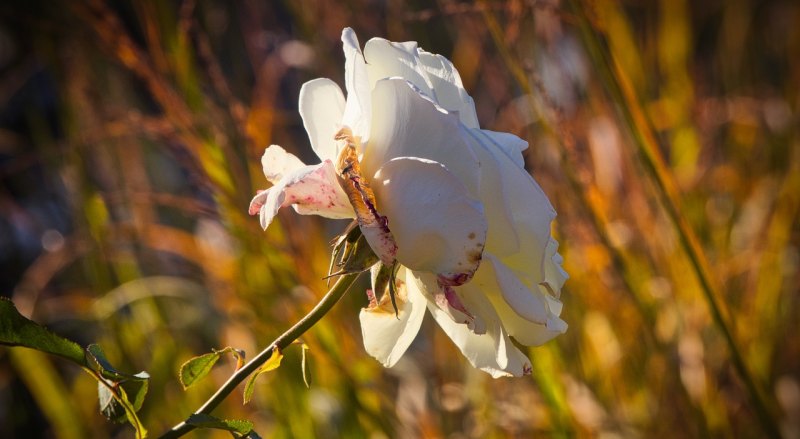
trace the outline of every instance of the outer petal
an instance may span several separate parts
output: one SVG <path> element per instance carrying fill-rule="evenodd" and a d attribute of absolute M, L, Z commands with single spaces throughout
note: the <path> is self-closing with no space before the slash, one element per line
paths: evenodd
<path fill-rule="evenodd" d="M 251 202 L 250 213 L 259 212 L 261 225 L 265 230 L 272 221 L 280 208 L 290 205 L 294 205 L 296 211 L 301 214 L 314 214 L 335 219 L 350 218 L 354 217 L 353 209 L 337 181 L 333 164 L 329 160 L 317 165 L 307 166 L 288 173 L 274 186 L 256 195 Z"/>
<path fill-rule="evenodd" d="M 440 163 L 459 178 L 473 196 L 477 196 L 480 182 L 480 165 L 471 147 L 472 142 L 469 135 L 455 114 L 447 112 L 425 96 L 412 84 L 401 79 L 396 78 L 379 81 L 372 92 L 373 107 L 377 110 L 373 113 L 371 139 L 364 156 L 363 163 L 366 170 L 373 173 L 384 163 L 396 157 L 417 157 L 432 160 Z"/>
<path fill-rule="evenodd" d="M 478 335 L 470 331 L 466 326 L 456 323 L 444 312 L 434 304 L 428 301 L 428 309 L 436 321 L 474 367 L 481 369 L 496 378 L 504 376 L 523 376 L 531 373 L 531 365 L 526 356 L 513 345 L 497 313 L 481 291 L 471 283 L 458 287 L 459 292 L 468 308 L 474 312 L 478 318 L 484 322 L 486 330 L 484 334 Z"/>
<path fill-rule="evenodd" d="M 563 285 L 569 277 L 568 273 L 562 268 L 563 261 L 563 257 L 557 252 L 559 245 L 557 241 L 551 237 L 546 247 L 544 264 L 545 280 L 539 285 L 548 293 L 556 298 L 560 298 L 561 289 Z"/>
<path fill-rule="evenodd" d="M 472 135 L 478 137 L 482 143 L 490 147 L 493 147 L 504 153 L 520 168 L 524 168 L 524 159 L 521 152 L 528 148 L 528 142 L 515 135 L 507 133 L 480 129 L 471 131 Z"/>
<path fill-rule="evenodd" d="M 345 82 L 347 93 L 347 99 L 342 120 L 342 124 L 350 127 L 355 135 L 361 137 L 361 142 L 365 145 L 369 138 L 371 114 L 371 99 L 370 92 L 371 88 L 368 78 L 367 67 L 356 36 L 351 28 L 345 28 L 342 33 L 342 39 L 345 58 Z"/>
<path fill-rule="evenodd" d="M 430 98 L 436 101 L 436 94 L 425 70 L 420 63 L 416 42 L 405 42 L 401 43 L 391 42 L 381 38 L 372 38 L 365 44 L 364 53 L 367 64 L 367 70 L 371 87 L 374 88 L 377 82 L 385 78 L 399 77 L 412 83 Z"/>
<path fill-rule="evenodd" d="M 345 99 L 338 85 L 326 78 L 320 78 L 304 83 L 300 91 L 299 104 L 299 111 L 305 128 L 308 134 L 312 148 L 321 160 L 335 160 L 337 154 L 334 136 L 340 128 L 345 107 Z"/>
<path fill-rule="evenodd" d="M 265 151 L 261 160 L 263 171 L 268 181 L 275 184 L 289 173 L 305 166 L 303 162 L 293 154 L 286 152 L 283 148 L 278 145 L 270 145 Z"/>
<path fill-rule="evenodd" d="M 458 179 L 441 164 L 427 160 L 415 158 L 398 158 L 388 162 L 374 175 L 373 188 L 380 203 L 381 212 L 388 218 L 388 224 L 397 244 L 397 260 L 410 269 L 430 272 L 451 278 L 463 274 L 470 278 L 479 265 L 486 236 L 487 226 L 481 203 L 471 197 Z"/>
<path fill-rule="evenodd" d="M 418 48 L 419 65 L 425 72 L 435 91 L 438 104 L 447 110 L 458 112 L 461 121 L 467 128 L 479 128 L 478 121 L 473 100 L 465 90 L 458 71 L 448 59 L 440 55 L 430 53 Z"/>
<path fill-rule="evenodd" d="M 495 308 L 509 334 L 524 345 L 531 346 L 540 345 L 566 331 L 568 325 L 559 318 L 561 310 L 561 303 L 555 298 L 536 287 L 530 290 L 517 279 L 512 271 L 491 254 L 485 254 L 483 263 L 470 284 L 484 292 Z"/>
<path fill-rule="evenodd" d="M 470 130 L 473 139 L 482 143 L 484 150 L 492 152 L 492 162 L 483 162 L 483 166 L 495 166 L 502 171 L 502 196 L 515 231 L 520 244 L 518 251 L 512 254 L 493 248 L 506 264 L 531 288 L 544 280 L 545 249 L 550 239 L 550 225 L 556 214 L 547 197 L 536 182 L 524 168 L 516 165 L 511 157 L 503 153 L 499 153 L 498 149 L 489 143 L 474 130 Z M 493 234 L 504 233 L 502 229 L 499 230 L 492 228 L 489 233 L 491 241 Z"/>
<path fill-rule="evenodd" d="M 362 329 L 362 335 L 366 351 L 386 367 L 392 367 L 402 356 L 413 341 L 418 332 L 424 318 L 427 301 L 419 289 L 416 282 L 406 282 L 412 276 L 406 275 L 407 269 L 402 267 L 398 275 L 398 290 L 396 301 L 399 312 L 396 316 L 390 300 L 385 294 L 381 302 L 370 307 L 362 309 L 359 315 Z"/>

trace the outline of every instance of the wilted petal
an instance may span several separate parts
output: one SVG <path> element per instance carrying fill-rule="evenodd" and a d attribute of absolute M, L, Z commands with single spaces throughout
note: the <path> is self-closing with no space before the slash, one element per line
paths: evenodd
<path fill-rule="evenodd" d="M 292 205 L 299 214 L 314 214 L 334 219 L 349 218 L 354 218 L 353 208 L 338 183 L 332 162 L 327 160 L 323 163 L 297 169 L 287 174 L 274 186 L 256 195 L 251 202 L 250 213 L 259 212 L 261 227 L 266 229 L 281 207 Z"/>
<path fill-rule="evenodd" d="M 372 92 L 374 114 L 373 112 L 371 138 L 363 159 L 365 168 L 374 171 L 387 161 L 399 157 L 417 157 L 435 161 L 442 164 L 460 180 L 472 195 L 477 197 L 480 180 L 480 165 L 471 147 L 472 141 L 457 116 L 439 107 L 407 81 L 395 78 L 378 81 Z"/>
<path fill-rule="evenodd" d="M 334 136 L 340 127 L 345 107 L 345 99 L 338 85 L 326 78 L 320 78 L 304 83 L 300 91 L 299 104 L 299 111 L 305 128 L 308 134 L 312 148 L 321 160 L 335 160 L 337 154 Z"/>
<path fill-rule="evenodd" d="M 391 42 L 381 38 L 372 38 L 365 44 L 364 53 L 367 64 L 367 70 L 370 84 L 373 90 L 379 80 L 386 78 L 399 77 L 409 81 L 429 97 L 435 100 L 436 96 L 425 70 L 420 64 L 416 42 Z M 373 106 L 378 109 L 378 104 Z"/>
<path fill-rule="evenodd" d="M 359 316 L 361 321 L 362 335 L 366 351 L 386 367 L 392 367 L 401 357 L 413 341 L 423 321 L 427 301 L 419 289 L 416 282 L 406 282 L 409 277 L 406 273 L 409 269 L 401 268 L 398 277 L 396 303 L 399 311 L 396 316 L 388 294 L 384 294 L 380 301 L 367 308 L 362 309 Z"/>
<path fill-rule="evenodd" d="M 274 184 L 280 181 L 283 177 L 289 173 L 305 166 L 303 162 L 293 154 L 286 152 L 280 145 L 271 145 L 265 150 L 261 160 L 263 171 L 267 180 Z"/>
<path fill-rule="evenodd" d="M 381 212 L 388 218 L 388 225 L 397 244 L 397 260 L 410 269 L 430 272 L 453 279 L 463 276 L 471 277 L 479 265 L 486 236 L 487 226 L 481 203 L 469 195 L 461 182 L 441 164 L 427 160 L 415 158 L 400 158 L 389 161 L 380 168 L 373 179 L 373 188 L 380 203 Z M 450 285 L 458 285 L 464 282 L 455 282 Z"/>
<path fill-rule="evenodd" d="M 436 321 L 474 367 L 481 369 L 496 378 L 504 376 L 523 376 L 531 373 L 531 366 L 527 357 L 516 348 L 509 338 L 498 315 L 482 291 L 471 283 L 457 288 L 465 304 L 485 325 L 485 333 L 479 335 L 469 330 L 466 326 L 456 323 L 438 307 L 434 303 L 428 302 L 428 309 Z"/>
<path fill-rule="evenodd" d="M 342 120 L 342 124 L 350 127 L 355 135 L 360 137 L 364 145 L 369 138 L 371 109 L 370 85 L 368 77 L 367 67 L 356 36 L 351 28 L 345 28 L 342 33 L 342 39 L 345 58 L 345 84 L 347 92 L 347 99 Z"/>
<path fill-rule="evenodd" d="M 448 110 L 458 112 L 461 121 L 467 128 L 479 128 L 479 125 L 473 101 L 463 86 L 459 73 L 450 61 L 443 56 L 418 49 L 419 62 L 420 66 L 425 72 L 435 91 L 438 104 Z"/>
<path fill-rule="evenodd" d="M 484 261 L 470 284 L 482 290 L 487 296 L 500 316 L 509 335 L 524 345 L 531 346 L 540 345 L 566 331 L 567 327 L 566 323 L 559 318 L 561 310 L 561 303 L 555 298 L 535 287 L 531 289 L 521 283 L 516 274 L 495 257 L 487 253 L 484 257 Z"/>

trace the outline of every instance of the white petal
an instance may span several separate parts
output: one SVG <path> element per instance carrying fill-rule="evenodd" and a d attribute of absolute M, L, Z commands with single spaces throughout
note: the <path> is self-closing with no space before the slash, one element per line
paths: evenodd
<path fill-rule="evenodd" d="M 274 186 L 260 193 L 251 201 L 250 213 L 260 212 L 260 221 L 262 228 L 266 229 L 281 207 L 292 205 L 299 214 L 314 214 L 334 219 L 351 218 L 355 216 L 348 199 L 338 183 L 333 164 L 329 160 L 317 165 L 307 166 L 288 173 Z"/>
<path fill-rule="evenodd" d="M 469 130 L 475 140 L 481 142 L 485 149 L 492 152 L 493 161 L 481 163 L 485 166 L 495 166 L 502 171 L 502 196 L 507 209 L 511 214 L 511 221 L 520 244 L 517 253 L 509 254 L 494 248 L 505 264 L 512 268 L 530 288 L 544 281 L 545 250 L 550 238 L 550 225 L 556 214 L 546 195 L 529 173 L 515 163 L 512 158 L 483 142 L 482 137 L 476 134 L 476 130 Z M 504 233 L 500 230 L 490 229 L 490 240 L 495 233 Z"/>
<path fill-rule="evenodd" d="M 345 28 L 342 33 L 342 39 L 345 58 L 345 84 L 347 92 L 347 99 L 342 120 L 342 124 L 350 127 L 355 135 L 361 137 L 362 144 L 366 144 L 369 138 L 371 107 L 370 85 L 367 72 L 367 67 L 356 36 L 351 28 Z"/>
<path fill-rule="evenodd" d="M 364 53 L 367 64 L 367 70 L 371 87 L 374 88 L 378 81 L 386 78 L 399 77 L 412 83 L 431 99 L 437 99 L 431 83 L 424 68 L 420 65 L 416 42 L 405 42 L 401 43 L 391 42 L 381 38 L 372 38 L 365 44 Z"/>
<path fill-rule="evenodd" d="M 392 367 L 400 358 L 411 344 L 419 330 L 424 317 L 427 301 L 418 288 L 416 282 L 407 282 L 406 268 L 402 268 L 398 274 L 398 291 L 396 299 L 399 313 L 396 317 L 390 300 L 384 299 L 382 303 L 373 308 L 363 308 L 359 314 L 365 348 L 368 353 L 379 361 L 386 367 Z"/>
<path fill-rule="evenodd" d="M 424 96 L 411 84 L 401 79 L 389 79 L 379 81 L 372 92 L 373 111 L 371 138 L 363 160 L 365 169 L 374 172 L 384 163 L 396 157 L 417 157 L 431 160 L 441 163 L 462 182 L 473 196 L 477 196 L 480 179 L 479 163 L 470 145 L 473 143 L 467 131 L 459 121 L 457 115 L 449 113 Z"/>
<path fill-rule="evenodd" d="M 312 148 L 321 160 L 335 160 L 337 153 L 334 137 L 341 126 L 343 113 L 345 108 L 345 99 L 338 85 L 326 78 L 320 78 L 304 83 L 300 91 L 299 104 L 299 111 L 305 128 L 308 134 Z"/>
<path fill-rule="evenodd" d="M 372 186 L 379 201 L 379 209 L 388 219 L 388 224 L 397 244 L 397 260 L 408 268 L 435 273 L 441 276 L 451 277 L 466 273 L 470 278 L 479 264 L 486 235 L 487 225 L 480 202 L 471 197 L 458 179 L 441 164 L 427 160 L 412 158 L 398 158 L 388 162 L 376 173 Z"/>
<path fill-rule="evenodd" d="M 263 171 L 268 181 L 275 184 L 289 173 L 305 166 L 303 162 L 293 154 L 286 152 L 283 148 L 278 145 L 270 145 L 265 151 L 261 160 Z"/>
<path fill-rule="evenodd" d="M 563 257 L 557 252 L 559 245 L 557 241 L 551 237 L 546 247 L 544 265 L 544 272 L 545 276 L 544 281 L 540 285 L 548 293 L 556 298 L 560 298 L 561 289 L 564 283 L 569 277 L 568 273 L 562 268 L 563 261 Z"/>
<path fill-rule="evenodd" d="M 486 330 L 485 334 L 478 335 L 472 332 L 465 326 L 456 323 L 434 304 L 428 301 L 428 309 L 438 323 L 472 365 L 490 374 L 495 378 L 506 376 L 523 376 L 531 373 L 531 366 L 527 357 L 516 348 L 511 341 L 491 303 L 486 299 L 481 291 L 471 283 L 457 288 L 465 303 L 481 320 L 485 322 Z"/>
<path fill-rule="evenodd" d="M 487 273 L 487 277 L 496 281 L 497 286 L 501 295 L 507 304 L 518 314 L 525 319 L 535 323 L 546 324 L 550 313 L 549 308 L 544 296 L 537 290 L 533 291 L 527 287 L 516 277 L 515 273 L 501 262 L 492 254 L 486 253 L 484 257 L 484 269 L 493 273 Z M 493 287 L 495 285 L 482 285 L 478 284 L 485 289 Z"/>
<path fill-rule="evenodd" d="M 484 205 L 484 211 L 488 224 L 486 250 L 501 255 L 510 255 L 519 251 L 520 244 L 516 230 L 512 211 L 520 200 L 509 200 L 505 191 L 504 183 L 507 178 L 494 156 L 502 153 L 487 147 L 480 143 L 474 141 L 473 150 L 480 163 L 480 199 Z"/>
<path fill-rule="evenodd" d="M 480 129 L 471 131 L 472 134 L 479 137 L 484 144 L 496 148 L 506 154 L 519 168 L 524 168 L 524 159 L 521 152 L 528 148 L 528 142 L 515 135 L 508 133 Z"/>
<path fill-rule="evenodd" d="M 514 274 L 491 254 L 485 253 L 484 262 L 476 273 L 474 278 L 469 285 L 476 287 L 483 291 L 494 306 L 509 334 L 522 344 L 528 346 L 538 346 L 565 332 L 567 328 L 567 324 L 559 318 L 561 311 L 561 303 L 556 299 L 538 288 L 529 289 L 513 278 Z"/>
<path fill-rule="evenodd" d="M 425 70 L 435 92 L 438 104 L 448 110 L 458 112 L 461 121 L 467 128 L 479 128 L 474 102 L 464 88 L 459 73 L 450 61 L 443 56 L 418 49 L 419 60 L 421 68 Z"/>

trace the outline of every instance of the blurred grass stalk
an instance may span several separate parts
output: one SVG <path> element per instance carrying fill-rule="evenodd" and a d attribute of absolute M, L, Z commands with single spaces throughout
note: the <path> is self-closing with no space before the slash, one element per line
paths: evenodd
<path fill-rule="evenodd" d="M 587 5 L 575 0 L 570 0 L 570 8 L 577 20 L 585 48 L 618 111 L 633 137 L 639 158 L 658 192 L 662 204 L 678 234 L 681 245 L 696 275 L 715 324 L 727 343 L 733 365 L 745 385 L 753 406 L 765 432 L 771 437 L 780 437 L 776 422 L 767 404 L 765 394 L 757 384 L 744 360 L 729 321 L 729 314 L 720 295 L 721 288 L 709 267 L 708 261 L 694 231 L 682 213 L 679 191 L 672 175 L 659 152 L 659 146 L 628 77 L 612 47 L 605 44 L 598 32 L 608 33 L 606 28 L 593 28 L 586 14 Z M 609 5 L 600 5 L 589 2 L 588 6 L 597 6 L 596 11 Z"/>

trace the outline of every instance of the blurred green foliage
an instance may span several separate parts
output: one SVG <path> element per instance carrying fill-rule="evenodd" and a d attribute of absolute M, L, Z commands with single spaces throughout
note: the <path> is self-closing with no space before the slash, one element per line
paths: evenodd
<path fill-rule="evenodd" d="M 533 378 L 494 380 L 469 366 L 436 325 L 428 325 L 396 368 L 384 369 L 364 352 L 356 313 L 367 301 L 362 283 L 302 339 L 309 348 L 287 348 L 280 368 L 260 377 L 249 405 L 234 395 L 215 414 L 224 419 L 249 419 L 262 437 L 533 437 L 537 436 L 758 437 L 766 434 L 755 404 L 682 240 L 690 232 L 735 345 L 769 418 L 786 438 L 800 436 L 800 109 L 800 4 L 787 0 L 613 2 L 609 0 L 556 1 L 251 1 L 186 0 L 5 2 L 0 7 L 0 285 L 24 315 L 81 344 L 97 343 L 120 370 L 147 370 L 150 391 L 138 415 L 152 436 L 161 434 L 201 405 L 233 372 L 237 358 L 223 354 L 206 378 L 183 390 L 177 372 L 188 359 L 229 345 L 252 356 L 306 313 L 325 292 L 331 238 L 347 224 L 286 213 L 265 233 L 247 213 L 248 200 L 265 184 L 258 162 L 264 147 L 273 142 L 311 162 L 313 155 L 295 107 L 302 82 L 324 76 L 343 84 L 341 28 L 351 25 L 363 42 L 375 35 L 395 41 L 412 40 L 453 60 L 475 102 L 483 128 L 515 133 L 531 142 L 525 160 L 560 214 L 555 227 L 570 276 L 562 296 L 569 332 L 544 346 L 531 349 Z M 107 422 L 98 410 L 96 381 L 69 363 L 31 350 L 0 347 L 0 437 L 132 437 L 131 427 Z M 230 437 L 225 431 L 203 430 L 196 437 Z M 665 198 L 658 185 L 665 180 L 672 198 Z M 654 170 L 645 154 L 651 154 L 663 168 Z"/>

